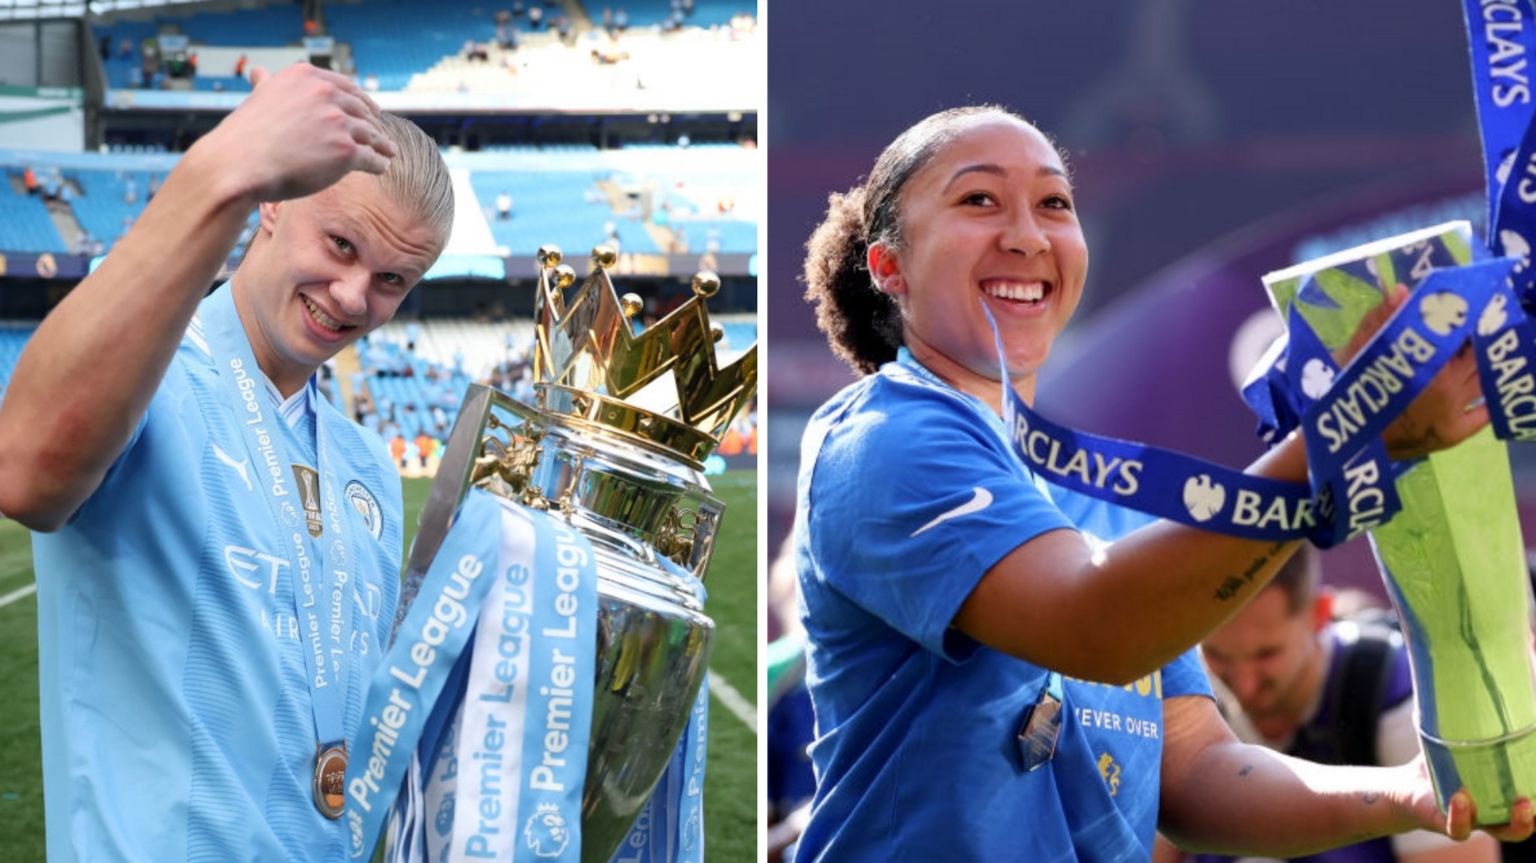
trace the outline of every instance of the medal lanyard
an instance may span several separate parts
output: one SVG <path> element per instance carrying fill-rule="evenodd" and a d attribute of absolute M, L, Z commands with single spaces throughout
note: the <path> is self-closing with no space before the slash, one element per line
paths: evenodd
<path fill-rule="evenodd" d="M 345 741 L 344 703 L 352 632 L 349 548 L 332 463 L 328 453 L 325 411 L 316 409 L 316 453 L 319 476 L 305 476 L 292 469 L 284 437 L 294 433 L 265 396 L 265 377 L 258 367 L 234 304 L 232 282 L 204 303 L 201 310 L 222 383 L 256 478 L 257 492 L 268 505 L 279 548 L 292 548 L 290 567 L 295 613 L 301 624 L 300 635 L 318 747 Z M 321 549 L 323 530 L 312 532 L 304 511 L 303 495 L 312 499 L 319 492 L 324 513 L 314 513 L 331 533 L 329 547 Z M 321 397 L 313 391 L 308 394 L 312 400 Z M 303 488 L 318 481 L 320 488 Z"/>

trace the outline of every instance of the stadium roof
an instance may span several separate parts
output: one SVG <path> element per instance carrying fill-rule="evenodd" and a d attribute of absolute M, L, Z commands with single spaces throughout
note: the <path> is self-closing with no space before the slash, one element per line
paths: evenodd
<path fill-rule="evenodd" d="M 173 6 L 204 5 L 196 0 L 0 0 L 0 21 L 69 18 L 78 18 L 88 14 L 102 14 L 122 11 Z"/>

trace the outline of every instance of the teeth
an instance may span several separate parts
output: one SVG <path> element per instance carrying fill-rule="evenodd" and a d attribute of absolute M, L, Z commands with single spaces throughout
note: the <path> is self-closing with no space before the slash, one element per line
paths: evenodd
<path fill-rule="evenodd" d="M 1044 298 L 1044 285 L 1040 282 L 1030 282 L 1024 283 L 1012 282 L 988 284 L 985 289 L 987 294 L 994 297 L 1016 301 L 1031 302 L 1037 302 Z"/>
<path fill-rule="evenodd" d="M 306 307 L 315 321 L 325 328 L 335 332 L 340 332 L 343 326 L 340 322 L 336 321 L 328 316 L 306 297 L 301 297 Z"/>

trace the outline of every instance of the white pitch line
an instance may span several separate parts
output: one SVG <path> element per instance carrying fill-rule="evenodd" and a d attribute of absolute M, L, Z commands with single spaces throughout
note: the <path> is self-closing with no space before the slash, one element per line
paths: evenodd
<path fill-rule="evenodd" d="M 754 734 L 758 734 L 758 728 L 755 707 L 745 699 L 743 695 L 728 683 L 725 678 L 712 670 L 708 671 L 708 684 L 711 692 L 733 715 L 750 729 Z"/>
<path fill-rule="evenodd" d="M 749 728 L 754 734 L 758 733 L 756 710 L 743 696 L 720 675 L 711 670 L 708 674 L 708 682 L 710 691 L 735 717 Z M 0 609 L 36 592 L 36 584 L 33 583 L 0 597 Z"/>
<path fill-rule="evenodd" d="M 0 597 L 0 607 L 4 607 L 16 601 L 36 593 L 36 586 L 35 582 L 31 584 Z"/>

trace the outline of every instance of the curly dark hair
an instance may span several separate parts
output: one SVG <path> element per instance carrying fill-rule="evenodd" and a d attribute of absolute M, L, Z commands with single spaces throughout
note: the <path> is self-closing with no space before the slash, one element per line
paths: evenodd
<path fill-rule="evenodd" d="M 904 342 L 901 312 L 896 300 L 875 287 L 867 265 L 867 248 L 878 241 L 900 249 L 902 239 L 899 212 L 900 194 L 908 180 L 940 151 L 970 118 L 989 113 L 1029 122 L 1003 106 L 990 104 L 949 109 L 928 116 L 905 130 L 883 150 L 866 181 L 844 193 L 831 193 L 826 216 L 810 237 L 802 277 L 806 285 L 805 299 L 815 305 L 818 327 L 826 334 L 831 350 L 861 374 L 874 373 L 883 363 L 893 360 Z"/>

